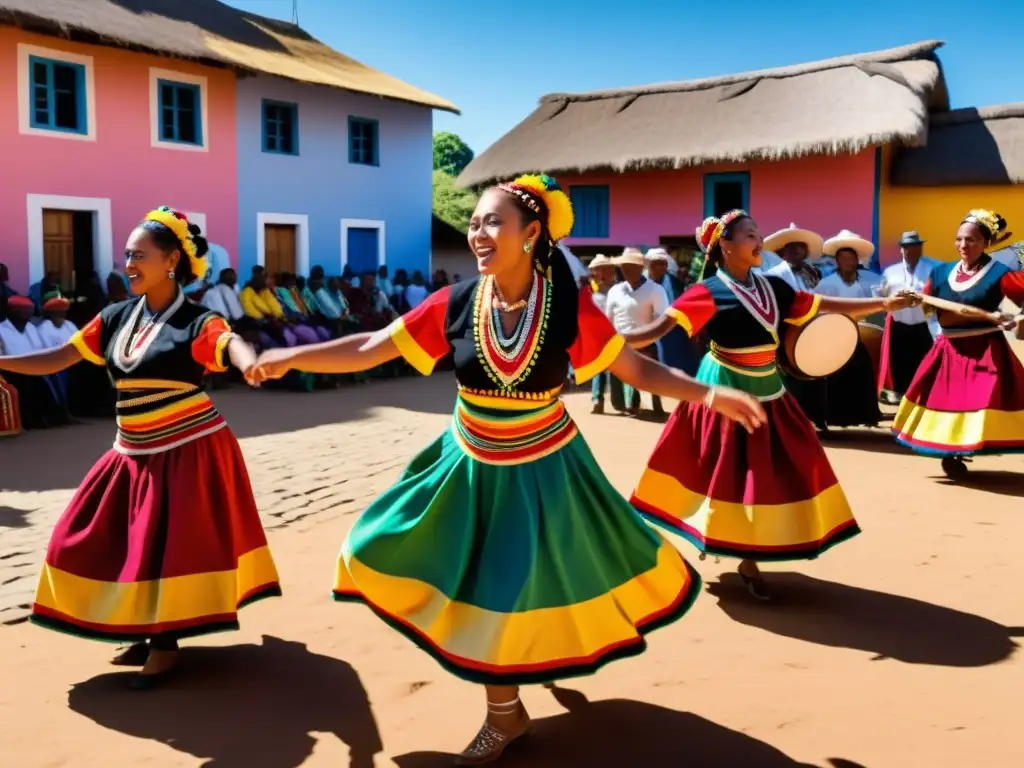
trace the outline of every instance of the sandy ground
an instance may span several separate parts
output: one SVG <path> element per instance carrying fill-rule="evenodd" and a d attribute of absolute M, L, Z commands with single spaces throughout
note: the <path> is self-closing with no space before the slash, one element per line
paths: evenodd
<path fill-rule="evenodd" d="M 687 618 L 650 636 L 649 651 L 554 692 L 530 687 L 523 696 L 535 720 L 535 735 L 504 762 L 510 766 L 616 766 L 904 768 L 1009 768 L 1024 764 L 1020 725 L 1024 662 L 1015 649 L 1024 632 L 1023 571 L 1018 556 L 1024 536 L 1024 458 L 1000 457 L 976 461 L 968 484 L 953 487 L 943 479 L 937 461 L 915 457 L 896 447 L 883 431 L 850 431 L 830 440 L 828 452 L 865 532 L 814 563 L 770 567 L 777 600 L 772 606 L 752 604 L 738 586 L 730 562 L 695 561 L 708 586 Z M 440 767 L 472 737 L 482 717 L 482 691 L 446 675 L 434 662 L 360 606 L 333 604 L 329 596 L 335 554 L 356 514 L 399 473 L 406 460 L 445 427 L 453 397 L 452 379 L 445 375 L 308 395 L 229 391 L 216 397 L 242 440 L 287 597 L 258 604 L 243 612 L 243 631 L 188 645 L 187 672 L 165 689 L 142 694 L 124 690 L 124 676 L 105 664 L 114 648 L 37 629 L 24 620 L 49 529 L 79 480 L 112 438 L 109 422 L 0 442 L 0 766 L 291 768 L 295 766 Z M 590 414 L 586 393 L 569 396 L 570 409 L 617 488 L 628 494 L 659 432 L 660 424 Z"/>

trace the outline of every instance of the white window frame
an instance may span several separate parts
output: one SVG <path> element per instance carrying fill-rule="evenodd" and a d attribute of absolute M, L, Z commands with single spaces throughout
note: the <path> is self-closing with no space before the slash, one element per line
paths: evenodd
<path fill-rule="evenodd" d="M 308 276 L 310 268 L 309 251 L 309 216 L 304 214 L 266 213 L 257 213 L 257 244 L 256 265 L 266 267 L 265 225 L 292 225 L 296 227 L 296 274 L 302 276 Z"/>
<path fill-rule="evenodd" d="M 91 141 L 97 141 L 97 121 L 95 95 L 94 62 L 93 57 L 19 42 L 17 46 L 17 87 L 19 126 L 19 132 L 24 135 L 41 136 L 52 138 Z M 31 122 L 31 107 L 32 95 L 30 91 L 31 80 L 29 66 L 29 61 L 32 56 L 57 61 L 61 61 L 82 66 L 85 71 L 86 134 L 82 134 L 69 131 L 50 130 L 32 127 Z"/>
<path fill-rule="evenodd" d="M 356 219 L 342 218 L 341 223 L 340 243 L 341 257 L 341 268 L 343 273 L 348 263 L 348 245 L 347 240 L 348 230 L 352 228 L 363 229 L 378 229 L 378 237 L 377 269 L 386 265 L 386 222 L 382 220 Z"/>
<path fill-rule="evenodd" d="M 114 252 L 111 210 L 111 200 L 107 198 L 92 198 L 28 193 L 26 197 L 28 243 L 29 284 L 33 285 L 45 277 L 43 211 L 49 209 L 95 213 L 93 232 L 93 256 L 94 266 L 102 284 L 114 269 L 113 256 Z"/>
<path fill-rule="evenodd" d="M 187 212 L 183 212 L 189 223 L 198 225 L 202 231 L 202 237 L 206 238 L 209 242 L 210 239 L 207 232 L 207 217 L 205 213 L 193 212 Z"/>
<path fill-rule="evenodd" d="M 209 152 L 208 79 L 204 76 L 159 68 L 151 67 L 149 73 L 151 147 L 156 148 L 196 152 Z M 194 145 L 178 142 L 165 141 L 161 139 L 160 128 L 161 122 L 159 98 L 159 82 L 162 80 L 197 86 L 200 92 L 201 145 Z"/>

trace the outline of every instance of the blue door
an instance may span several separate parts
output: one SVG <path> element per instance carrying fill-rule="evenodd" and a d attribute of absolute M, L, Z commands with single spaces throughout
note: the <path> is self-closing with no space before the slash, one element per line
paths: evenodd
<path fill-rule="evenodd" d="M 379 229 L 374 228 L 348 228 L 347 233 L 347 263 L 357 277 L 368 272 L 376 273 L 378 268 Z"/>

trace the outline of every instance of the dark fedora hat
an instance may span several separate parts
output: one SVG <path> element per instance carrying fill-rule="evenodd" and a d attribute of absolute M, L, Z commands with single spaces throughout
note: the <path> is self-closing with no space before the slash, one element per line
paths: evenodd
<path fill-rule="evenodd" d="M 918 245 L 922 245 L 925 241 L 921 239 L 917 231 L 904 231 L 899 242 L 899 246 Z"/>

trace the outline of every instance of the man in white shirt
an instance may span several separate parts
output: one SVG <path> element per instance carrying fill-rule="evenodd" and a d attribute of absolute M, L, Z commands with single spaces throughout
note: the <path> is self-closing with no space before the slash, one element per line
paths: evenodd
<path fill-rule="evenodd" d="M 810 262 L 822 257 L 824 240 L 820 235 L 810 230 L 800 228 L 793 222 L 788 228 L 777 231 L 764 239 L 763 248 L 778 255 L 783 260 L 775 266 L 764 270 L 764 274 L 781 278 L 795 290 L 812 292 L 822 278 L 822 272 Z"/>
<path fill-rule="evenodd" d="M 890 404 L 898 404 L 909 386 L 919 366 L 932 347 L 937 328 L 926 315 L 922 306 L 895 311 L 889 316 L 883 337 L 881 358 L 882 398 Z M 878 295 L 889 296 L 904 290 L 922 291 L 938 261 L 922 255 L 924 242 L 916 231 L 905 231 L 900 241 L 902 260 L 884 269 Z"/>
<path fill-rule="evenodd" d="M 61 426 L 69 423 L 70 417 L 60 384 L 53 376 L 37 377 L 7 373 L 6 377 L 18 392 L 23 426 L 28 429 Z M 8 299 L 8 318 L 0 323 L 0 355 L 12 356 L 29 354 L 48 349 L 37 329 L 30 321 L 36 307 L 30 298 L 15 296 Z"/>
<path fill-rule="evenodd" d="M 626 248 L 622 255 L 614 260 L 614 265 L 621 270 L 624 280 L 611 288 L 608 293 L 605 310 L 607 316 L 618 332 L 631 331 L 650 323 L 663 314 L 669 306 L 666 292 L 660 285 L 644 277 L 645 260 L 643 255 L 638 249 Z M 640 392 L 626 385 L 624 389 L 626 412 L 634 416 L 639 414 L 641 401 Z M 665 413 L 659 396 L 652 396 L 654 414 L 661 416 Z M 656 346 L 652 344 L 639 352 L 653 359 L 657 359 Z"/>
<path fill-rule="evenodd" d="M 588 266 L 590 286 L 594 303 L 602 313 L 606 312 L 608 291 L 615 285 L 616 277 L 613 261 L 603 254 L 598 254 L 591 261 Z M 604 395 L 612 380 L 610 373 L 606 371 L 596 375 L 591 381 L 592 397 L 592 413 L 599 414 L 604 413 Z M 612 392 L 612 406 L 617 408 L 623 404 L 621 385 L 615 381 L 616 387 Z"/>
<path fill-rule="evenodd" d="M 406 286 L 404 293 L 404 298 L 409 310 L 415 309 L 428 297 L 429 292 L 425 285 L 425 281 L 420 271 L 415 271 L 408 286 Z"/>
<path fill-rule="evenodd" d="M 71 301 L 57 294 L 44 297 L 43 311 L 45 319 L 36 328 L 45 348 L 54 348 L 62 346 L 69 341 L 77 330 L 76 325 L 67 319 L 67 315 Z"/>

